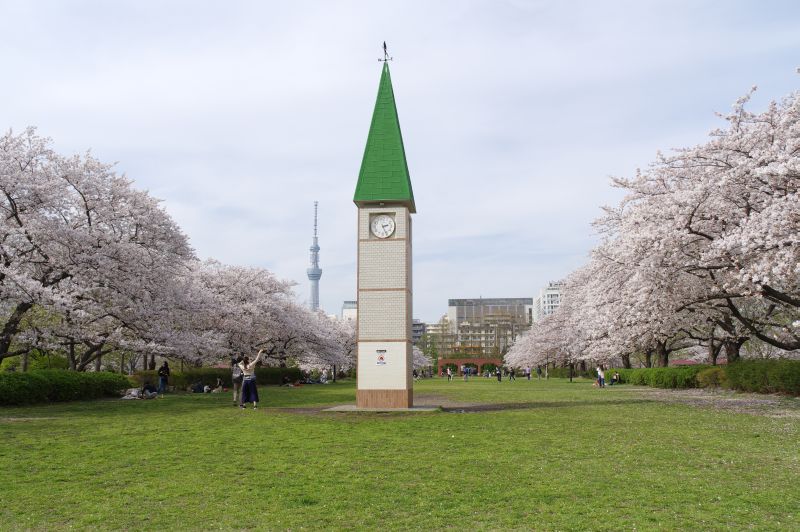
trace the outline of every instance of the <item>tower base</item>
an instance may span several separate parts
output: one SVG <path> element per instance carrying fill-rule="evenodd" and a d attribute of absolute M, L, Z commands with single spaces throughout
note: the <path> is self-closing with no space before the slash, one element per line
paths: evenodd
<path fill-rule="evenodd" d="M 356 405 L 359 408 L 413 408 L 413 389 L 400 389 L 388 390 L 366 389 L 364 390 L 357 390 Z"/>

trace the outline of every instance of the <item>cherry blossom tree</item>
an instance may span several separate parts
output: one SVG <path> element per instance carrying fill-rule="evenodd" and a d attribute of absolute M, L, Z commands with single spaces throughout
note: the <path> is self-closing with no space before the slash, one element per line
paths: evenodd
<path fill-rule="evenodd" d="M 434 361 L 428 356 L 423 353 L 417 346 L 412 346 L 413 364 L 413 369 L 420 369 L 432 366 Z"/>
<path fill-rule="evenodd" d="M 661 156 L 647 169 L 628 179 L 616 178 L 613 183 L 628 193 L 618 206 L 607 209 L 596 225 L 603 239 L 593 252 L 588 265 L 569 277 L 563 303 L 556 314 L 535 327 L 509 354 L 529 363 L 541 363 L 541 357 L 556 353 L 565 362 L 577 359 L 609 360 L 619 355 L 627 365 L 633 353 L 644 353 L 648 364 L 654 355 L 659 365 L 667 366 L 671 352 L 697 346 L 704 347 L 713 362 L 722 350 L 730 361 L 737 360 L 741 347 L 751 338 L 783 350 L 800 349 L 800 195 L 800 93 L 795 93 L 759 114 L 745 110 L 749 95 L 736 102 L 732 113 L 724 117 L 729 127 L 712 132 L 709 142 Z"/>
<path fill-rule="evenodd" d="M 90 155 L 63 157 L 52 151 L 49 140 L 37 136 L 32 128 L 19 135 L 8 133 L 0 138 L 0 183 L 2 218 L 0 222 L 0 294 L 4 312 L 0 337 L 0 359 L 22 353 L 34 346 L 69 346 L 74 368 L 75 349 L 81 351 L 80 364 L 84 366 L 109 350 L 108 346 L 119 345 L 132 330 L 135 309 L 158 297 L 159 289 L 180 265 L 194 257 L 186 238 L 157 201 L 144 192 L 135 190 L 130 181 Z M 24 321 L 34 308 L 41 308 L 50 318 L 38 327 L 23 328 Z"/>
<path fill-rule="evenodd" d="M 199 358 L 211 362 L 236 354 L 248 354 L 263 349 L 266 363 L 281 366 L 295 364 L 304 369 L 321 369 L 334 366 L 345 370 L 352 365 L 354 358 L 354 331 L 352 325 L 308 309 L 295 301 L 291 283 L 277 279 L 270 271 L 260 268 L 224 265 L 218 262 L 210 260 L 194 265 L 198 287 L 195 291 L 206 294 L 196 299 L 201 302 L 193 315 L 206 317 L 201 319 L 195 335 L 202 331 L 215 333 L 209 336 L 210 341 L 189 343 Z"/>
<path fill-rule="evenodd" d="M 603 221 L 613 236 L 612 255 L 627 266 L 649 275 L 648 285 L 671 302 L 667 308 L 674 313 L 693 312 L 693 322 L 711 321 L 723 335 L 723 344 L 730 360 L 737 358 L 739 348 L 751 335 L 782 349 L 800 348 L 800 337 L 792 324 L 797 319 L 800 300 L 798 236 L 800 229 L 798 186 L 800 174 L 800 103 L 797 92 L 780 103 L 772 103 L 765 113 L 755 114 L 744 110 L 750 96 L 740 99 L 726 118 L 730 127 L 712 132 L 711 140 L 706 144 L 678 151 L 669 157 L 661 155 L 652 167 L 629 180 L 617 179 L 616 184 L 630 191 L 622 205 Z"/>

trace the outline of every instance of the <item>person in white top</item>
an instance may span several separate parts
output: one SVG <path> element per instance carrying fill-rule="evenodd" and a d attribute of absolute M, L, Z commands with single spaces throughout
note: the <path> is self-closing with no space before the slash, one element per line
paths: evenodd
<path fill-rule="evenodd" d="M 262 348 L 258 353 L 256 358 L 252 361 L 249 360 L 249 357 L 245 356 L 242 361 L 238 364 L 243 374 L 243 379 L 240 397 L 240 407 L 244 410 L 246 402 L 253 402 L 253 409 L 257 409 L 257 402 L 259 401 L 258 392 L 256 385 L 255 369 L 257 364 L 260 360 L 263 350 Z"/>

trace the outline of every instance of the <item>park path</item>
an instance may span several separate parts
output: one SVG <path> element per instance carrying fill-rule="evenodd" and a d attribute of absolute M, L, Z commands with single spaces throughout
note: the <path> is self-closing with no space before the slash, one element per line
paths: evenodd
<path fill-rule="evenodd" d="M 628 390 L 642 398 L 669 403 L 675 403 L 698 407 L 776 418 L 783 418 L 800 419 L 800 398 L 776 394 L 761 394 L 738 392 L 727 390 L 701 389 L 687 389 L 679 390 L 642 387 L 620 387 L 620 390 Z"/>

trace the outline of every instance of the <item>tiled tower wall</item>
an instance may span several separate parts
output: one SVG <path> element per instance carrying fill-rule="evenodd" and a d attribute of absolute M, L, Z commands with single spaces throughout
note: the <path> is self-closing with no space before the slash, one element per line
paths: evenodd
<path fill-rule="evenodd" d="M 412 376 L 411 327 L 412 286 L 411 281 L 411 219 L 406 206 L 380 206 L 359 208 L 358 235 L 358 390 L 411 390 L 413 382 Z M 376 238 L 370 231 L 370 221 L 377 214 L 387 214 L 394 217 L 396 228 L 391 237 L 384 239 Z M 386 364 L 377 364 L 377 350 L 386 350 Z"/>

